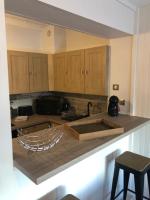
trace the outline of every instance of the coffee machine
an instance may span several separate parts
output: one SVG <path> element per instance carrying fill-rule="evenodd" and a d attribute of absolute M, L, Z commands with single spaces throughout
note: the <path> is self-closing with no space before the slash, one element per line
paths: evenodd
<path fill-rule="evenodd" d="M 119 102 L 119 98 L 118 97 L 113 95 L 113 97 L 112 95 L 109 99 L 108 112 L 108 114 L 113 117 L 114 116 L 118 116 L 119 110 L 119 104 L 118 106 Z"/>

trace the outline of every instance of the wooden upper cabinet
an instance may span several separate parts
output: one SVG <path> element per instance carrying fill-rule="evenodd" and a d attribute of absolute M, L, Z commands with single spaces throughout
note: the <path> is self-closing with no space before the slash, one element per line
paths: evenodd
<path fill-rule="evenodd" d="M 107 95 L 108 79 L 108 75 L 107 71 L 108 63 L 107 58 L 108 60 L 108 47 L 106 46 L 101 46 L 103 47 L 98 47 L 82 50 L 71 51 L 63 53 L 55 54 L 54 57 L 54 86 L 55 84 L 54 90 L 59 91 L 87 94 L 102 95 Z"/>
<path fill-rule="evenodd" d="M 8 51 L 8 62 L 9 82 L 10 94 L 16 94 L 23 93 L 36 92 L 47 91 L 49 90 L 48 81 L 48 55 L 46 54 L 30 53 L 26 52 L 14 51 Z"/>
<path fill-rule="evenodd" d="M 54 90 L 57 91 L 65 91 L 66 85 L 65 80 L 67 71 L 66 73 L 66 53 L 57 53 L 59 54 L 55 54 L 53 58 L 54 68 Z"/>
<path fill-rule="evenodd" d="M 29 73 L 30 81 L 29 79 L 30 85 L 30 92 L 36 92 L 47 91 L 49 90 L 48 81 L 48 55 L 44 54 L 34 53 L 29 53 Z"/>
<path fill-rule="evenodd" d="M 108 80 L 107 73 L 107 63 L 108 47 L 106 46 L 102 46 L 104 47 L 99 47 L 87 49 L 85 51 L 85 93 L 88 94 L 103 95 L 107 95 L 107 84 Z"/>
<path fill-rule="evenodd" d="M 9 81 L 10 93 L 13 94 L 24 93 L 28 93 L 29 91 L 29 77 L 28 60 L 28 54 L 24 52 L 14 51 L 8 51 L 8 63 Z"/>
<path fill-rule="evenodd" d="M 66 88 L 67 92 L 80 93 L 84 93 L 84 50 L 76 50 L 78 51 L 73 51 L 67 52 L 67 73 L 65 78 L 66 84 Z"/>

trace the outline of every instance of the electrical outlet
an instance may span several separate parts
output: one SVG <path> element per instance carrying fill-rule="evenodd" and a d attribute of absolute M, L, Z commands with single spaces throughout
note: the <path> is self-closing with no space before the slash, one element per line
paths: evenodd
<path fill-rule="evenodd" d="M 124 100 L 119 100 L 119 104 L 123 106 L 125 105 L 125 100 L 123 99 Z"/>
<path fill-rule="evenodd" d="M 113 90 L 119 90 L 119 84 L 113 84 Z"/>

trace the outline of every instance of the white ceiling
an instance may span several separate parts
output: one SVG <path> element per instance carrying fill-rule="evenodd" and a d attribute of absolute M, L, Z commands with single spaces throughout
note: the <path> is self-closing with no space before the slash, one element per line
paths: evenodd
<path fill-rule="evenodd" d="M 69 28 L 78 31 L 82 31 L 93 35 L 102 37 L 107 38 L 114 38 L 128 36 L 129 34 L 118 30 L 96 22 L 80 16 L 57 8 L 50 5 L 44 4 L 36 0 L 5 0 L 5 9 L 6 13 L 13 14 L 13 15 L 25 17 L 43 23 L 55 25 L 60 25 L 63 27 Z"/>
<path fill-rule="evenodd" d="M 128 2 L 129 2 L 135 6 L 138 7 L 144 6 L 150 4 L 150 0 L 128 0 Z"/>

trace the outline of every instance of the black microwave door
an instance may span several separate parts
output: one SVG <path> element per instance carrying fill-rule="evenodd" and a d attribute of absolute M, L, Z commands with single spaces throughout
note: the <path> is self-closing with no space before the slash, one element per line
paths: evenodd
<path fill-rule="evenodd" d="M 60 105 L 59 101 L 54 99 L 49 99 L 51 100 L 47 99 L 49 100 L 37 100 L 36 103 L 36 113 L 42 115 L 59 115 L 60 113 Z"/>

